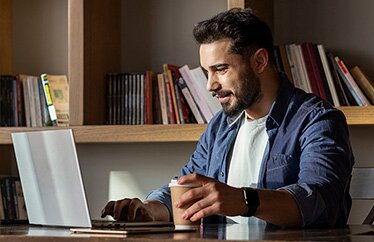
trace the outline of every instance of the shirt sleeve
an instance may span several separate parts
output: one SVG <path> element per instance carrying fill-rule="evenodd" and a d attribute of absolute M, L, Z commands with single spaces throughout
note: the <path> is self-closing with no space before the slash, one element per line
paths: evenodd
<path fill-rule="evenodd" d="M 314 110 L 300 137 L 300 166 L 299 179 L 297 184 L 293 184 L 280 188 L 289 191 L 296 201 L 299 207 L 302 218 L 303 227 L 308 226 L 344 226 L 348 217 L 350 206 L 349 186 L 353 162 L 353 157 L 349 140 L 349 134 L 348 129 L 344 115 L 340 111 L 333 109 L 327 109 L 321 108 Z"/>

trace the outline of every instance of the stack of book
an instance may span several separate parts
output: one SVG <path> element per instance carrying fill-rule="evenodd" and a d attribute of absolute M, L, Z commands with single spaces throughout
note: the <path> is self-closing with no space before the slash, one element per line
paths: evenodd
<path fill-rule="evenodd" d="M 28 219 L 27 214 L 21 183 L 19 177 L 7 176 L 0 178 L 0 193 L 1 197 L 0 202 L 0 217 L 1 223 L 5 223 L 8 221 L 22 220 L 24 221 Z"/>
<path fill-rule="evenodd" d="M 307 43 L 297 44 L 278 45 L 274 46 L 274 53 L 278 70 L 286 73 L 295 86 L 307 92 L 313 93 L 330 102 L 335 106 L 369 106 L 374 104 L 374 85 L 359 67 L 355 67 L 349 70 L 343 61 L 337 56 L 326 50 L 322 44 Z"/>
<path fill-rule="evenodd" d="M 145 74 L 112 73 L 107 75 L 107 98 L 108 102 L 107 115 L 107 124 L 174 124 L 197 123 L 201 124 L 209 122 L 213 115 L 222 108 L 217 99 L 212 96 L 206 89 L 207 79 L 201 67 L 191 69 L 186 65 L 181 67 L 169 64 L 163 64 L 163 72 L 157 73 L 148 70 Z"/>
<path fill-rule="evenodd" d="M 0 75 L 0 126 L 23 126 L 32 127 L 55 126 L 65 126 L 69 124 L 69 86 L 66 75 L 61 76 L 42 74 L 38 76 L 25 75 L 21 74 L 16 76 L 10 75 Z"/>

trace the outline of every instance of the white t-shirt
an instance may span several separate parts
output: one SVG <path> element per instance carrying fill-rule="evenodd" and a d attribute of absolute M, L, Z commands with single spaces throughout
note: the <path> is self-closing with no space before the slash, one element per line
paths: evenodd
<path fill-rule="evenodd" d="M 268 140 L 268 136 L 266 132 L 265 122 L 268 116 L 266 116 L 259 119 L 253 120 L 246 118 L 243 121 L 238 133 L 234 146 L 229 167 L 227 182 L 228 185 L 235 187 L 257 187 L 258 178 L 263 156 Z M 238 223 L 248 223 L 250 218 L 238 216 L 233 217 L 227 217 Z"/>

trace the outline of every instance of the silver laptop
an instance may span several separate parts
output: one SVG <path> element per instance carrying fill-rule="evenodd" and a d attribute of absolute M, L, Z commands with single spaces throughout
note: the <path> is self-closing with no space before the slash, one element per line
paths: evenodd
<path fill-rule="evenodd" d="M 161 232 L 174 230 L 173 224 L 168 222 L 115 222 L 117 221 L 98 223 L 93 223 L 90 217 L 89 210 L 82 178 L 72 129 L 62 129 L 60 130 L 51 130 L 24 132 L 12 133 L 12 138 L 20 177 L 23 188 L 24 196 L 30 224 L 38 225 L 74 227 L 73 231 L 111 233 L 147 232 Z M 93 226 L 98 229 L 93 230 Z M 90 228 L 88 230 L 81 228 Z"/>

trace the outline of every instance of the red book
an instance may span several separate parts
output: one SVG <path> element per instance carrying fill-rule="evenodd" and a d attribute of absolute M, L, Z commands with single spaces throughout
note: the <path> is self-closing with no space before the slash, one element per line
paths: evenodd
<path fill-rule="evenodd" d="M 307 43 L 302 43 L 301 46 L 302 52 L 304 59 L 307 72 L 307 74 L 309 78 L 310 85 L 313 93 L 319 96 L 320 96 L 319 88 L 317 87 L 317 83 L 312 65 L 310 56 L 307 47 Z"/>
<path fill-rule="evenodd" d="M 307 43 L 306 46 L 310 59 L 314 75 L 320 96 L 322 99 L 327 100 L 326 91 L 324 87 L 320 71 L 318 66 L 316 57 L 313 45 L 312 43 Z"/>

